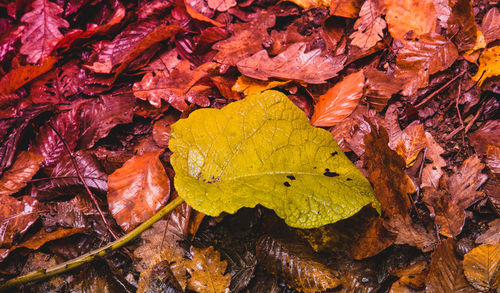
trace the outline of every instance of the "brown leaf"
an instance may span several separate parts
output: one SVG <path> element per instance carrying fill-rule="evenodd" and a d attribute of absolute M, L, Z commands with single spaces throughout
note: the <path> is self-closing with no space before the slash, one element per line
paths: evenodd
<path fill-rule="evenodd" d="M 153 215 L 168 201 L 170 194 L 170 181 L 159 158 L 162 149 L 139 156 L 135 156 L 129 160 L 120 168 L 111 174 L 108 179 L 108 201 L 109 209 L 118 224 L 122 227 L 124 231 L 130 231 L 139 224 L 148 219 Z"/>
<path fill-rule="evenodd" d="M 6 171 L 0 179 L 0 196 L 6 195 L 10 195 L 16 193 L 27 185 L 26 181 L 30 180 L 39 170 L 44 157 L 31 152 L 26 151 L 22 151 L 17 157 L 13 164 L 11 168 Z"/>
<path fill-rule="evenodd" d="M 162 260 L 157 262 L 156 262 L 141 272 L 138 283 L 137 293 L 162 292 L 169 291 L 173 288 L 172 292 L 184 292 L 184 290 L 178 282 L 174 274 L 171 269 L 169 260 Z"/>
<path fill-rule="evenodd" d="M 435 32 L 436 22 L 436 12 L 432 0 L 417 1 L 411 0 L 385 0 L 385 4 L 387 9 L 386 20 L 388 25 L 388 29 L 392 37 L 398 40 L 403 40 L 405 35 L 406 34 L 411 31 L 418 36 Z"/>
<path fill-rule="evenodd" d="M 500 244 L 485 244 L 475 248 L 465 255 L 464 258 L 463 265 L 464 273 L 467 279 L 473 287 L 482 292 L 492 292 L 489 290 L 494 290 L 500 288 Z"/>
<path fill-rule="evenodd" d="M 217 27 L 222 27 L 225 25 L 212 19 L 209 17 L 212 17 L 214 12 L 209 8 L 207 3 L 205 2 L 207 1 L 191 0 L 184 0 L 184 6 L 185 8 L 187 13 L 194 19 L 200 20 L 201 21 L 210 23 L 216 26 Z M 208 16 L 206 15 L 209 14 Z"/>
<path fill-rule="evenodd" d="M 365 93 L 367 103 L 369 103 L 371 108 L 373 108 L 380 113 L 385 107 L 392 96 L 394 94 L 400 91 L 403 84 L 399 81 L 393 78 L 386 73 L 372 68 L 368 68 L 364 70 L 364 74 L 366 78 L 366 82 Z"/>
<path fill-rule="evenodd" d="M 369 0 L 364 2 L 359 13 L 359 17 L 354 24 L 354 29 L 357 30 L 348 37 L 352 39 L 351 44 L 365 50 L 372 48 L 378 41 L 382 40 L 383 35 L 383 31 L 386 26 L 385 20 L 381 18 L 384 7 L 382 2 L 378 0 Z"/>
<path fill-rule="evenodd" d="M 39 60 L 47 58 L 56 44 L 57 41 L 63 36 L 59 30 L 61 28 L 65 28 L 69 27 L 69 23 L 59 16 L 64 11 L 56 4 L 47 0 L 37 0 L 32 3 L 33 10 L 25 14 L 20 20 L 28 24 L 27 28 L 21 37 L 21 41 L 23 44 L 20 50 L 22 54 L 28 55 L 27 61 L 31 63 L 37 63 Z"/>
<path fill-rule="evenodd" d="M 334 0 L 329 3 L 330 14 L 333 15 L 341 17 L 352 18 L 356 18 L 358 15 L 362 6 L 363 2 L 363 0 Z"/>
<path fill-rule="evenodd" d="M 23 235 L 28 229 L 38 218 L 38 211 L 39 205 L 38 201 L 29 196 L 23 196 L 19 200 L 7 195 L 0 195 L 0 247 L 7 248 L 11 247 L 15 239 L 13 239 Z"/>
<path fill-rule="evenodd" d="M 497 180 L 493 179 L 489 179 L 483 188 L 487 194 L 488 200 L 496 214 L 500 216 L 500 184 Z"/>
<path fill-rule="evenodd" d="M 432 135 L 428 132 L 425 133 L 427 148 L 426 159 L 431 161 L 431 163 L 427 163 L 422 171 L 422 182 L 420 186 L 421 188 L 428 187 L 432 187 L 436 189 L 439 187 L 439 181 L 443 173 L 442 167 L 446 167 L 446 162 L 441 156 L 444 152 L 444 150 L 434 139 Z"/>
<path fill-rule="evenodd" d="M 421 151 L 427 147 L 427 141 L 422 123 L 411 123 L 408 127 L 404 129 L 398 142 L 395 151 L 404 159 L 407 168 L 413 165 L 418 155 Z"/>
<path fill-rule="evenodd" d="M 49 57 L 42 62 L 41 61 L 41 65 L 27 65 L 18 67 L 12 70 L 0 79 L 0 107 L 10 102 L 7 95 L 14 92 L 21 87 L 30 81 L 47 72 L 52 69 L 57 60 L 57 57 Z"/>
<path fill-rule="evenodd" d="M 209 248 L 202 249 L 191 247 L 192 260 L 186 260 L 185 264 L 187 271 L 191 276 L 188 280 L 188 289 L 198 292 L 216 293 L 223 292 L 229 292 L 229 287 L 231 280 L 231 274 L 225 274 L 227 265 L 227 261 L 220 259 L 220 254 L 211 245 Z"/>
<path fill-rule="evenodd" d="M 249 14 L 250 22 L 246 23 L 237 23 L 230 26 L 230 30 L 232 30 L 233 34 L 230 38 L 219 42 L 214 45 L 213 49 L 219 52 L 214 56 L 214 60 L 227 65 L 235 66 L 239 61 L 252 55 L 262 50 L 262 42 L 269 37 L 267 32 L 268 28 L 273 27 L 275 23 L 275 17 L 272 13 L 261 12 L 250 15 Z"/>
<path fill-rule="evenodd" d="M 395 78 L 399 79 L 405 82 L 402 93 L 404 96 L 409 96 L 415 93 L 417 89 L 424 87 L 428 85 L 430 75 L 447 68 L 452 65 L 458 56 L 458 52 L 455 45 L 440 35 L 434 34 L 428 35 L 420 35 L 417 40 L 403 41 L 404 47 L 398 51 L 396 62 Z"/>
<path fill-rule="evenodd" d="M 500 244 L 500 219 L 496 219 L 488 223 L 489 229 L 482 234 L 477 238 L 476 237 L 475 243 L 480 244 Z"/>
<path fill-rule="evenodd" d="M 456 247 L 456 240 L 450 238 L 443 241 L 438 245 L 436 247 L 431 255 L 431 262 L 429 268 L 429 272 L 426 279 L 426 292 L 431 293 L 446 293 L 453 292 L 468 293 L 477 292 L 468 284 L 464 274 L 461 261 L 457 257 L 455 253 Z"/>
<path fill-rule="evenodd" d="M 485 15 L 482 20 L 481 29 L 482 33 L 483 33 L 486 44 L 488 44 L 498 39 L 500 35 L 500 10 L 496 7 L 492 7 Z"/>
<path fill-rule="evenodd" d="M 323 95 L 319 97 L 319 100 L 314 109 L 314 113 L 311 119 L 311 124 L 315 126 L 333 126 L 341 121 L 352 113 L 357 106 L 361 97 L 363 94 L 363 88 L 365 84 L 365 78 L 362 70 L 355 73 L 353 73 L 347 76 L 340 82 L 330 89 Z"/>
<path fill-rule="evenodd" d="M 133 89 L 135 96 L 141 99 L 149 101 L 154 107 L 161 107 L 161 101 L 164 100 L 180 111 L 185 111 L 187 108 L 186 100 L 204 107 L 208 106 L 210 103 L 208 96 L 211 92 L 212 88 L 208 85 L 198 84 L 199 81 L 210 76 L 218 66 L 216 63 L 208 62 L 192 70 L 190 68 L 190 62 L 183 59 L 169 75 L 166 71 L 158 71 L 154 73 L 146 73 L 141 81 L 134 84 Z"/>
<path fill-rule="evenodd" d="M 454 1 L 450 1 L 450 5 L 452 5 L 452 10 L 447 26 L 447 37 L 452 38 L 457 47 L 459 51 L 463 51 L 474 48 L 478 34 L 478 30 L 473 11 L 472 10 L 472 2 L 469 0 L 458 0 Z"/>
<path fill-rule="evenodd" d="M 163 118 L 155 122 L 153 126 L 153 132 L 152 134 L 154 142 L 161 148 L 168 148 L 168 143 L 170 138 L 171 126 L 174 123 L 179 119 L 179 115 L 176 113 L 170 113 Z"/>
<path fill-rule="evenodd" d="M 222 76 L 211 76 L 210 79 L 214 84 L 218 90 L 221 96 L 225 98 L 229 101 L 234 101 L 242 99 L 240 95 L 237 91 L 233 90 L 233 86 L 236 82 L 235 78 L 228 77 Z"/>
<path fill-rule="evenodd" d="M 486 164 L 493 174 L 497 179 L 498 180 L 500 180 L 500 147 L 491 145 L 488 145 L 488 147 L 486 155 Z"/>
<path fill-rule="evenodd" d="M 25 241 L 24 241 L 18 245 L 11 247 L 11 252 L 15 249 L 23 247 L 23 248 L 27 248 L 32 250 L 36 250 L 43 246 L 46 243 L 54 240 L 68 237 L 75 234 L 84 232 L 87 228 L 68 228 L 70 229 L 61 228 L 51 232 L 46 232 L 42 227 L 42 229 Z"/>
<path fill-rule="evenodd" d="M 228 9 L 237 5 L 237 2 L 234 0 L 208 0 L 207 2 L 209 7 L 212 9 L 223 12 L 223 11 L 227 11 Z"/>
<path fill-rule="evenodd" d="M 269 236 L 265 235 L 260 237 L 257 243 L 257 258 L 260 263 L 265 266 L 268 271 L 276 275 L 294 288 L 307 293 L 312 292 L 323 291 L 339 286 L 341 282 L 339 274 L 313 258 L 314 252 L 305 244 L 294 242 L 274 239 Z"/>
<path fill-rule="evenodd" d="M 485 155 L 487 152 L 488 145 L 492 145 L 495 146 L 500 147 L 500 119 L 495 120 L 489 120 L 484 124 L 477 130 L 470 135 L 470 142 L 478 154 Z"/>
<path fill-rule="evenodd" d="M 265 90 L 288 84 L 291 81 L 263 81 L 255 79 L 250 78 L 243 75 L 241 75 L 234 84 L 232 88 L 234 91 L 241 92 L 247 95 L 259 93 Z"/>
<path fill-rule="evenodd" d="M 419 260 L 410 266 L 393 271 L 392 274 L 400 278 L 393 284 L 389 293 L 408 293 L 415 292 L 412 290 L 419 290 L 425 288 L 425 280 L 427 273 L 427 262 L 423 260 Z"/>
<path fill-rule="evenodd" d="M 395 244 L 406 244 L 415 246 L 424 251 L 430 251 L 435 244 L 436 240 L 433 232 L 428 230 L 424 227 L 412 222 L 410 214 L 412 207 L 410 200 L 412 195 L 415 191 L 413 183 L 405 172 L 405 162 L 397 153 L 388 147 L 389 137 L 387 132 L 382 126 L 378 130 L 371 126 L 372 132 L 364 136 L 366 149 L 364 163 L 369 172 L 368 178 L 372 184 L 377 198 L 381 205 L 383 214 L 389 219 L 385 222 L 386 229 L 398 235 L 394 242 Z M 398 177 L 398 181 L 393 179 Z"/>
<path fill-rule="evenodd" d="M 320 49 L 315 49 L 306 53 L 305 50 L 308 44 L 302 43 L 295 43 L 289 47 L 282 53 L 272 58 L 269 57 L 266 50 L 262 50 L 256 53 L 252 56 L 241 60 L 236 64 L 241 73 L 249 77 L 262 80 L 267 80 L 272 77 L 288 80 L 294 80 L 307 83 L 318 84 L 325 83 L 326 80 L 336 76 L 337 72 L 341 70 L 347 57 L 341 55 L 333 57 L 328 55 L 322 55 Z"/>

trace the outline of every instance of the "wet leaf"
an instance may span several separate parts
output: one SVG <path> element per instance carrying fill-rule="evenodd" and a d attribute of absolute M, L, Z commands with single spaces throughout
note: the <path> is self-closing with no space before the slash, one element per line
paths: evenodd
<path fill-rule="evenodd" d="M 363 90 L 365 83 L 365 78 L 362 70 L 347 76 L 340 82 L 330 89 L 323 95 L 319 97 L 319 100 L 315 106 L 313 115 L 311 118 L 311 124 L 315 126 L 333 126 L 341 121 L 352 113 L 357 106 L 363 94 Z"/>
<path fill-rule="evenodd" d="M 124 231 L 130 231 L 139 224 L 148 219 L 153 215 L 168 201 L 170 194 L 170 181 L 159 158 L 161 150 L 150 152 L 139 156 L 137 155 L 130 159 L 120 168 L 108 176 L 108 201 L 109 209 L 118 224 L 122 227 Z"/>
<path fill-rule="evenodd" d="M 486 159 L 486 164 L 491 171 L 497 179 L 498 180 L 500 180 L 500 147 L 491 145 L 489 145 L 487 150 Z"/>
<path fill-rule="evenodd" d="M 458 52 L 455 45 L 440 35 L 433 34 L 429 35 L 420 35 L 417 40 L 403 41 L 404 47 L 398 51 L 396 62 L 395 78 L 406 81 L 401 94 L 409 96 L 415 93 L 417 89 L 424 87 L 428 85 L 430 75 L 447 68 L 452 65 L 458 56 Z"/>
<path fill-rule="evenodd" d="M 400 91 L 402 87 L 402 83 L 388 75 L 387 73 L 372 68 L 368 68 L 364 70 L 364 74 L 366 78 L 365 93 L 367 103 L 369 103 L 370 107 L 375 109 L 376 111 L 381 112 L 386 106 L 392 95 Z"/>
<path fill-rule="evenodd" d="M 38 211 L 39 205 L 38 201 L 28 196 L 21 197 L 20 200 L 7 195 L 0 195 L 0 248 L 7 248 L 11 247 L 15 239 L 23 235 L 28 229 L 38 218 Z"/>
<path fill-rule="evenodd" d="M 217 43 L 212 47 L 219 52 L 213 58 L 220 63 L 235 66 L 239 61 L 252 55 L 262 50 L 261 44 L 268 36 L 267 29 L 275 25 L 275 17 L 273 14 L 265 12 L 259 12 L 249 16 L 251 22 L 245 23 L 237 23 L 230 26 L 230 30 L 232 30 L 233 34 L 230 38 Z"/>
<path fill-rule="evenodd" d="M 376 0 L 369 0 L 364 2 L 359 13 L 359 17 L 354 24 L 354 28 L 356 31 L 351 34 L 350 37 L 352 39 L 351 44 L 365 50 L 372 48 L 379 41 L 383 39 L 383 31 L 386 26 L 385 20 L 381 18 L 384 7 L 382 1 Z"/>
<path fill-rule="evenodd" d="M 447 25 L 447 36 L 454 39 L 453 40 L 459 51 L 463 51 L 474 48 L 479 32 L 477 26 L 472 8 L 472 2 L 468 0 L 457 0 L 455 1 L 450 1 L 450 5 L 452 10 Z"/>
<path fill-rule="evenodd" d="M 38 171 L 44 158 L 43 157 L 28 151 L 23 151 L 18 155 L 11 168 L 6 171 L 0 179 L 0 196 L 13 194 L 17 192 L 27 185 L 26 181 L 30 180 Z"/>
<path fill-rule="evenodd" d="M 231 280 L 231 274 L 226 274 L 227 261 L 220 259 L 220 254 L 211 246 L 204 249 L 202 249 L 191 247 L 192 260 L 186 260 L 185 263 L 187 271 L 191 276 L 188 280 L 188 289 L 198 292 L 216 293 L 223 292 L 229 292 L 229 287 Z"/>
<path fill-rule="evenodd" d="M 246 95 L 257 94 L 269 89 L 277 87 L 288 84 L 291 81 L 265 81 L 254 79 L 241 75 L 233 86 L 232 89 L 235 91 L 244 93 Z"/>
<path fill-rule="evenodd" d="M 500 11 L 497 7 L 493 7 L 484 15 L 481 26 L 481 30 L 484 36 L 486 44 L 488 44 L 494 41 L 499 38 L 500 34 Z"/>
<path fill-rule="evenodd" d="M 500 244 L 485 244 L 475 248 L 465 255 L 464 258 L 463 265 L 464 273 L 467 279 L 473 287 L 482 292 L 490 292 L 490 290 L 494 290 L 500 288 Z"/>
<path fill-rule="evenodd" d="M 496 219 L 488 223 L 489 229 L 479 236 L 475 241 L 478 244 L 500 244 L 500 219 Z"/>
<path fill-rule="evenodd" d="M 275 239 L 269 236 L 265 235 L 259 238 L 256 250 L 259 263 L 265 266 L 268 271 L 276 275 L 294 288 L 305 293 L 323 291 L 337 287 L 342 284 L 339 273 L 331 269 L 313 258 L 314 253 L 306 244 Z"/>
<path fill-rule="evenodd" d="M 471 77 L 475 80 L 478 81 L 478 85 L 481 86 L 486 79 L 492 77 L 500 75 L 500 46 L 496 46 L 484 50 L 480 56 L 479 61 L 480 65 L 478 71 L 475 76 Z"/>
<path fill-rule="evenodd" d="M 154 107 L 161 107 L 161 101 L 164 100 L 180 111 L 184 111 L 188 108 L 185 100 L 199 105 L 205 107 L 210 104 L 208 97 L 211 92 L 211 87 L 197 83 L 201 80 L 210 76 L 218 65 L 212 62 L 206 63 L 192 70 L 190 68 L 190 61 L 184 60 L 178 64 L 174 70 L 169 74 L 165 71 L 158 71 L 154 73 L 146 73 L 141 81 L 134 84 L 133 89 L 135 96 L 141 99 L 149 101 Z"/>
<path fill-rule="evenodd" d="M 418 155 L 421 151 L 427 147 L 427 141 L 423 125 L 419 123 L 413 123 L 406 128 L 402 131 L 401 136 L 398 142 L 396 147 L 396 151 L 405 161 L 407 168 L 413 165 Z"/>
<path fill-rule="evenodd" d="M 56 43 L 63 35 L 61 34 L 60 29 L 69 27 L 69 23 L 60 16 L 63 11 L 63 9 L 53 2 L 46 0 L 37 0 L 32 3 L 33 10 L 25 14 L 20 20 L 27 23 L 27 28 L 21 37 L 21 41 L 23 44 L 20 50 L 22 54 L 28 55 L 27 61 L 31 63 L 36 63 L 40 60 L 48 57 Z"/>
<path fill-rule="evenodd" d="M 463 293 L 476 292 L 468 283 L 465 277 L 461 262 L 457 257 L 455 253 L 456 245 L 456 240 L 450 238 L 443 241 L 438 245 L 436 247 L 431 255 L 431 262 L 429 266 L 429 272 L 426 279 L 426 292 L 431 293 L 438 293 L 459 292 Z"/>
<path fill-rule="evenodd" d="M 482 155 L 486 155 L 487 151 L 489 145 L 500 147 L 500 119 L 495 120 L 490 120 L 488 121 L 470 135 L 470 142 L 473 147 L 477 153 Z"/>
<path fill-rule="evenodd" d="M 316 227 L 348 217 L 354 214 L 364 206 L 374 202 L 374 196 L 368 182 L 344 155 L 329 133 L 311 126 L 303 112 L 299 109 L 284 95 L 275 91 L 267 91 L 261 94 L 252 95 L 240 101 L 231 103 L 222 110 L 202 109 L 193 112 L 188 119 L 180 120 L 173 125 L 169 147 L 173 152 L 171 163 L 176 172 L 175 186 L 180 196 L 194 208 L 208 215 L 217 216 L 223 211 L 233 213 L 242 207 L 253 207 L 259 203 L 273 210 L 291 226 L 307 228 Z M 349 193 L 349 200 L 344 196 Z"/>
<path fill-rule="evenodd" d="M 292 80 L 314 84 L 326 83 L 326 80 L 336 76 L 337 72 L 341 70 L 346 59 L 346 56 L 335 56 L 323 55 L 320 49 L 315 49 L 305 53 L 307 44 L 303 43 L 295 43 L 289 47 L 283 52 L 271 59 L 266 50 L 262 50 L 256 53 L 252 56 L 241 60 L 236 64 L 241 73 L 249 77 L 261 80 L 267 80 L 272 77 L 287 80 Z"/>
<path fill-rule="evenodd" d="M 46 232 L 42 227 L 42 229 L 25 241 L 24 241 L 18 245 L 11 247 L 11 251 L 21 247 L 33 250 L 36 250 L 43 246 L 46 243 L 54 240 L 68 237 L 75 234 L 84 232 L 87 228 L 68 228 L 70 229 L 61 228 L 57 230 L 50 232 Z"/>
<path fill-rule="evenodd" d="M 406 34 L 411 31 L 417 36 L 433 33 L 435 31 L 436 23 L 436 12 L 433 4 L 433 0 L 418 1 L 410 0 L 386 0 L 385 3 L 387 11 L 386 18 L 388 29 L 392 37 L 398 40 L 403 40 L 405 35 Z"/>
<path fill-rule="evenodd" d="M 427 267 L 428 265 L 426 261 L 418 261 L 413 264 L 407 267 L 393 271 L 392 274 L 396 275 L 400 279 L 393 284 L 389 293 L 408 293 L 415 292 L 412 290 L 417 290 L 425 288 L 425 281 L 427 273 Z"/>

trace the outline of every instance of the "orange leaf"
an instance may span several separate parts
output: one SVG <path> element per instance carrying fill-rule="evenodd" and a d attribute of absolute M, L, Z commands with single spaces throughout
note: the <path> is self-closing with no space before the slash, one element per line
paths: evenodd
<path fill-rule="evenodd" d="M 396 151 L 398 154 L 402 156 L 405 161 L 407 168 L 413 165 L 418 155 L 423 149 L 427 147 L 427 142 L 424 129 L 422 123 L 416 123 L 411 125 L 404 129 L 399 140 L 397 144 Z"/>
<path fill-rule="evenodd" d="M 367 0 L 363 5 L 359 13 L 359 17 L 354 24 L 354 28 L 356 31 L 351 34 L 350 37 L 352 40 L 351 44 L 356 46 L 364 50 L 372 48 L 376 43 L 382 39 L 383 35 L 383 31 L 386 26 L 386 22 L 381 18 L 383 9 L 383 5 L 377 0 Z"/>
<path fill-rule="evenodd" d="M 387 9 L 386 20 L 388 25 L 388 29 L 392 37 L 399 40 L 404 40 L 404 35 L 411 31 L 418 36 L 421 35 L 431 33 L 435 31 L 436 23 L 436 12 L 433 4 L 433 0 L 424 0 L 420 1 L 410 0 L 385 0 L 385 4 Z"/>
<path fill-rule="evenodd" d="M 157 150 L 139 156 L 135 156 L 128 160 L 125 164 L 110 175 L 108 179 L 108 201 L 109 209 L 118 224 L 122 227 L 124 231 L 129 231 L 152 216 L 168 201 L 170 194 L 170 181 L 159 158 L 159 156 L 162 150 Z"/>
<path fill-rule="evenodd" d="M 363 93 L 363 89 L 365 82 L 363 71 L 359 71 L 345 77 L 343 80 L 330 89 L 324 95 L 320 96 L 319 100 L 314 109 L 314 113 L 311 119 L 311 123 L 315 126 L 332 126 L 341 121 L 352 113 L 358 104 Z"/>
<path fill-rule="evenodd" d="M 202 21 L 210 23 L 218 27 L 221 27 L 225 25 L 221 23 L 211 19 L 205 16 L 199 12 L 194 9 L 194 8 L 190 6 L 188 1 L 184 1 L 186 12 L 193 18 Z"/>
<path fill-rule="evenodd" d="M 5 195 L 10 195 L 17 192 L 27 185 L 26 181 L 30 180 L 39 170 L 44 157 L 31 152 L 26 151 L 22 151 L 17 157 L 14 163 L 10 169 L 6 171 L 0 179 L 0 196 Z"/>

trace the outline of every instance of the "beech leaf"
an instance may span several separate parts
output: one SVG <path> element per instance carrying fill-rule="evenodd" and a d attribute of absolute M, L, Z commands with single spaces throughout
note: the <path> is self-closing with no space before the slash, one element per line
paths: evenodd
<path fill-rule="evenodd" d="M 482 292 L 492 292 L 488 290 L 492 290 L 500 288 L 500 244 L 484 244 L 473 249 L 464 256 L 463 266 L 465 275 L 467 279 L 473 287 Z"/>
<path fill-rule="evenodd" d="M 44 158 L 45 157 L 26 151 L 22 151 L 17 157 L 12 167 L 4 173 L 2 177 L 0 177 L 0 195 L 10 195 L 17 192 L 27 185 L 26 181 L 30 180 L 38 171 Z"/>
<path fill-rule="evenodd" d="M 311 123 L 315 126 L 332 126 L 338 123 L 351 114 L 357 106 L 362 95 L 365 82 L 363 71 L 360 71 L 349 75 L 330 89 L 324 95 L 320 96 L 319 100 L 314 109 L 314 113 L 311 119 Z"/>
<path fill-rule="evenodd" d="M 500 75 L 500 46 L 496 46 L 484 50 L 479 58 L 480 65 L 478 71 L 475 76 L 471 77 L 475 80 L 478 81 L 478 85 L 481 86 L 482 84 L 487 78 Z"/>
<path fill-rule="evenodd" d="M 435 31 L 437 15 L 436 17 L 436 11 L 433 4 L 433 0 L 416 1 L 414 0 L 385 0 L 385 4 L 387 9 L 386 20 L 388 25 L 388 29 L 392 37 L 399 40 L 404 40 L 404 35 L 411 31 L 417 35 L 429 34 Z"/>
<path fill-rule="evenodd" d="M 333 57 L 328 55 L 322 55 L 320 49 L 315 49 L 305 53 L 307 44 L 300 42 L 292 45 L 283 52 L 271 59 L 266 50 L 262 50 L 249 57 L 238 62 L 237 66 L 240 72 L 249 77 L 262 80 L 267 80 L 272 77 L 288 80 L 294 80 L 314 84 L 318 84 L 325 83 L 327 79 L 334 78 L 343 67 L 346 57 L 341 55 Z"/>
<path fill-rule="evenodd" d="M 251 95 L 244 99 L 230 104 L 221 110 L 213 109 L 201 109 L 192 113 L 189 118 L 180 120 L 173 124 L 169 147 L 173 152 L 171 163 L 176 173 L 175 186 L 180 196 L 194 208 L 208 215 L 216 216 L 223 212 L 234 213 L 242 207 L 253 207 L 259 203 L 273 210 L 291 226 L 305 228 L 317 227 L 352 216 L 364 206 L 377 201 L 367 180 L 343 153 L 328 131 L 312 127 L 304 113 L 283 94 L 276 91 L 267 91 L 260 94 Z"/>

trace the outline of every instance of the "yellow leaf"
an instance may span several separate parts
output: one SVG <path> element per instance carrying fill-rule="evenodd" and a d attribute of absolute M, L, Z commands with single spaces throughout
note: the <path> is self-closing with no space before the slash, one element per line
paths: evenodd
<path fill-rule="evenodd" d="M 291 81 L 263 81 L 250 78 L 242 75 L 236 81 L 232 88 L 233 91 L 245 93 L 243 94 L 247 95 L 256 94 L 261 92 L 265 90 L 271 89 L 288 83 Z"/>
<path fill-rule="evenodd" d="M 489 292 L 490 289 L 498 289 L 500 286 L 500 245 L 495 245 L 485 244 L 475 248 L 465 255 L 463 263 L 464 273 L 467 279 L 473 287 L 482 292 Z"/>
<path fill-rule="evenodd" d="M 479 58 L 480 65 L 478 71 L 475 76 L 471 77 L 475 80 L 478 81 L 478 85 L 481 86 L 484 81 L 485 80 L 490 77 L 496 76 L 500 74 L 500 46 L 495 46 L 484 50 Z"/>

